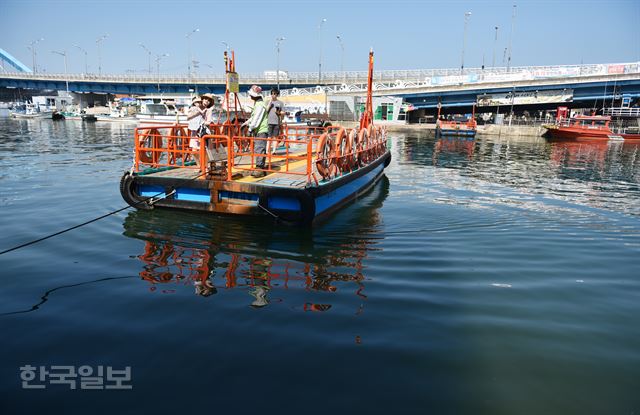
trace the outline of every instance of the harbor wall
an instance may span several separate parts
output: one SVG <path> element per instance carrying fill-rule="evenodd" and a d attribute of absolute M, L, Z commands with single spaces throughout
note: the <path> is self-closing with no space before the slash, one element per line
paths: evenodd
<path fill-rule="evenodd" d="M 477 136 L 507 136 L 511 138 L 528 137 L 542 137 L 547 130 L 540 125 L 532 126 L 512 125 L 514 126 L 487 124 L 478 126 L 477 131 Z M 387 130 L 391 132 L 426 132 L 435 135 L 436 123 L 410 124 L 389 124 L 382 124 L 387 126 Z M 339 123 L 348 127 L 353 127 L 348 123 Z"/>

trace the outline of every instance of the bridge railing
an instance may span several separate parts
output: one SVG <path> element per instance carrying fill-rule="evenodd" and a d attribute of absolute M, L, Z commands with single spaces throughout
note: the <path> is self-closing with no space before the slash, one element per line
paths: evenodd
<path fill-rule="evenodd" d="M 469 68 L 461 72 L 460 68 L 452 69 L 383 70 L 374 72 L 374 81 L 381 83 L 396 82 L 411 82 L 428 83 L 432 85 L 456 83 L 471 83 L 483 80 L 487 81 L 518 78 L 529 79 L 556 77 L 571 77 L 636 73 L 640 73 L 640 62 L 627 63 L 575 65 L 483 68 Z M 135 83 L 180 83 L 184 84 L 197 83 L 225 83 L 225 76 L 221 74 L 203 75 L 190 77 L 186 74 L 102 74 L 81 73 L 77 74 L 6 72 L 0 74 L 0 78 L 44 80 L 58 80 Z M 324 84 L 350 84 L 367 83 L 367 71 L 339 71 L 337 72 L 323 72 L 320 80 L 316 72 L 288 72 L 279 79 L 283 87 L 290 83 L 315 85 Z M 240 73 L 240 80 L 244 83 L 274 84 L 276 80 L 274 76 L 261 73 Z"/>

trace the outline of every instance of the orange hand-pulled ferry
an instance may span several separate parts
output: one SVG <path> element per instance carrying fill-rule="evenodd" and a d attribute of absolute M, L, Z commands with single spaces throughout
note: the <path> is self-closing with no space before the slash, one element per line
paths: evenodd
<path fill-rule="evenodd" d="M 121 195 L 130 205 L 139 209 L 166 208 L 188 209 L 224 214 L 253 215 L 277 218 L 287 222 L 311 224 L 325 217 L 372 187 L 382 176 L 391 159 L 388 147 L 386 130 L 373 124 L 372 98 L 373 52 L 369 53 L 369 74 L 367 100 L 364 113 L 357 128 L 292 126 L 283 125 L 283 132 L 279 137 L 265 138 L 252 137 L 231 112 L 241 113 L 237 91 L 229 86 L 238 80 L 235 70 L 235 55 L 228 56 L 225 51 L 225 68 L 228 75 L 225 96 L 227 116 L 225 123 L 209 125 L 211 134 L 199 137 L 200 145 L 198 150 L 191 149 L 186 125 L 152 126 L 136 128 L 133 167 L 123 175 L 120 184 Z M 275 151 L 259 154 L 253 151 L 258 140 L 265 140 Z M 264 168 L 257 167 L 257 157 L 266 157 Z M 266 176 L 255 178 L 253 172 L 265 172 Z"/>

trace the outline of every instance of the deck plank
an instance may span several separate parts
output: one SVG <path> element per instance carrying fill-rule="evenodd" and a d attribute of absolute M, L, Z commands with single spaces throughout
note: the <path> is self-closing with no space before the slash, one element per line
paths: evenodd
<path fill-rule="evenodd" d="M 292 173 L 305 173 L 307 165 L 306 159 L 289 161 L 288 172 L 281 171 L 268 172 L 267 175 L 261 178 L 255 178 L 251 176 L 251 170 L 247 170 L 251 164 L 251 156 L 243 156 L 235 158 L 232 173 L 242 173 L 243 177 L 238 178 L 233 181 L 244 183 L 259 183 L 281 187 L 298 188 L 304 188 L 307 184 L 307 178 L 305 174 L 289 174 Z M 197 178 L 200 174 L 200 170 L 193 167 L 179 167 L 172 169 L 151 173 L 147 176 L 170 178 L 192 179 Z M 282 150 L 277 152 L 272 156 L 271 167 L 272 170 L 284 170 L 286 167 L 286 160 L 276 158 L 275 156 L 282 156 L 286 154 Z M 298 152 L 290 152 L 289 156 L 305 157 L 306 151 L 300 151 Z M 312 171 L 319 177 L 314 163 L 312 163 Z M 266 165 L 269 166 L 269 158 L 267 155 Z"/>

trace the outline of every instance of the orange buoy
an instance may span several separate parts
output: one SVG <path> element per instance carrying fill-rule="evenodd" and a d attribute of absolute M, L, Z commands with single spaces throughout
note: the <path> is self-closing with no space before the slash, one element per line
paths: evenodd
<path fill-rule="evenodd" d="M 347 133 L 345 129 L 342 126 L 338 131 L 336 138 L 336 164 L 338 168 L 341 172 L 350 171 L 351 169 L 351 164 L 350 160 L 351 152 L 351 135 Z"/>
<path fill-rule="evenodd" d="M 330 178 L 333 171 L 335 162 L 334 155 L 334 142 L 327 133 L 323 133 L 318 140 L 316 151 L 316 168 L 324 180 Z"/>
<path fill-rule="evenodd" d="M 183 150 L 184 151 L 187 144 L 187 140 L 188 136 L 186 128 L 176 126 L 171 129 L 170 134 L 167 138 L 167 147 L 169 155 L 169 164 L 175 164 L 177 160 L 184 156 Z"/>
<path fill-rule="evenodd" d="M 347 158 L 349 165 L 350 170 L 357 168 L 358 164 L 358 158 L 357 160 L 358 155 L 357 151 L 358 143 L 358 136 L 357 131 L 355 128 L 349 131 L 349 142 L 350 146 L 349 153 Z"/>
<path fill-rule="evenodd" d="M 359 131 L 358 136 L 357 155 L 357 159 L 359 166 L 366 164 L 368 159 L 368 154 L 369 136 L 368 129 L 364 128 Z"/>
<path fill-rule="evenodd" d="M 162 148 L 162 137 L 157 129 L 151 128 L 139 136 L 139 147 L 147 148 L 144 150 L 139 150 L 138 155 L 140 162 L 147 164 L 155 164 L 158 162 L 160 155 L 160 151 L 153 151 Z"/>

